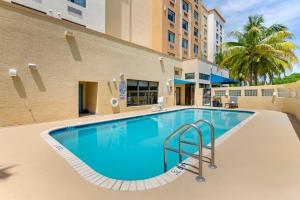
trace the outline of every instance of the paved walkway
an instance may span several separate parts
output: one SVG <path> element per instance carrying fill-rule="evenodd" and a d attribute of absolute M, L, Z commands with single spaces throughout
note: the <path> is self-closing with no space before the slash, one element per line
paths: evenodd
<path fill-rule="evenodd" d="M 73 123 L 77 121 L 90 121 L 113 118 L 117 115 L 90 117 L 64 121 L 5 128 L 0 129 L 0 199 L 7 200 L 70 200 L 97 200 L 101 199 L 106 200 L 116 199 L 133 200 L 195 199 L 250 200 L 284 200 L 300 200 L 300 143 L 291 122 L 286 114 L 272 111 L 259 111 L 261 112 L 237 132 L 217 147 L 216 151 L 218 169 L 212 170 L 205 166 L 204 171 L 206 182 L 201 184 L 195 181 L 195 174 L 186 173 L 173 182 L 162 187 L 148 191 L 134 192 L 122 192 L 103 189 L 87 182 L 80 176 L 39 136 L 41 131 L 57 126 Z M 133 113 L 123 113 L 116 116 L 125 116 Z M 146 111 L 137 111 L 141 113 Z"/>

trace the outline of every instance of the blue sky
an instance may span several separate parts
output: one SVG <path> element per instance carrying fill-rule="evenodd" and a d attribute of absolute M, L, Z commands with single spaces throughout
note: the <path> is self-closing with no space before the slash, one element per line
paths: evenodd
<path fill-rule="evenodd" d="M 247 20 L 248 15 L 262 14 L 264 16 L 266 25 L 270 25 L 274 23 L 281 23 L 287 25 L 290 31 L 294 33 L 295 37 L 294 41 L 300 48 L 300 7 L 299 0 L 203 0 L 204 3 L 208 8 L 215 7 L 220 11 L 225 18 L 227 22 L 225 28 L 227 33 L 233 30 L 241 30 L 241 29 Z M 295 65 L 293 71 L 296 72 L 300 72 L 300 65 Z M 300 62 L 300 52 L 299 48 L 296 52 Z"/>

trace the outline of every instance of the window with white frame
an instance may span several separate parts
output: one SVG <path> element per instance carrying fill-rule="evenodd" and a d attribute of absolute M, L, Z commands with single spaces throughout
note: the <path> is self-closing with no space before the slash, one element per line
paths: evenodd
<path fill-rule="evenodd" d="M 269 96 L 273 96 L 274 90 L 275 89 L 262 89 L 261 92 L 262 92 L 262 96 L 266 96 L 265 97 Z"/>
<path fill-rule="evenodd" d="M 187 21 L 185 20 L 183 20 L 182 23 L 182 28 L 187 31 L 188 31 L 188 25 L 189 25 Z"/>
<path fill-rule="evenodd" d="M 86 7 L 86 0 L 67 0 L 69 1 L 80 6 L 85 7 Z"/>
<path fill-rule="evenodd" d="M 168 18 L 171 22 L 175 23 L 175 14 L 172 10 L 168 9 Z"/>
<path fill-rule="evenodd" d="M 257 96 L 258 95 L 258 91 L 255 89 L 251 89 L 253 90 L 244 90 L 245 96 Z"/>
<path fill-rule="evenodd" d="M 185 79 L 188 79 L 186 80 L 191 79 L 195 79 L 195 73 L 186 73 L 185 75 Z"/>
<path fill-rule="evenodd" d="M 229 90 L 229 96 L 241 96 L 241 90 Z"/>
<path fill-rule="evenodd" d="M 194 27 L 194 36 L 197 37 L 199 36 L 199 33 L 198 28 Z"/>
<path fill-rule="evenodd" d="M 284 88 L 278 88 L 278 97 L 288 97 L 289 93 L 288 95 L 289 92 L 288 89 Z"/>
<path fill-rule="evenodd" d="M 182 4 L 182 8 L 185 12 L 189 12 L 189 4 L 187 2 L 183 1 Z"/>
<path fill-rule="evenodd" d="M 215 92 L 215 96 L 220 96 L 218 97 L 222 96 L 225 96 L 226 95 L 226 91 L 224 90 L 216 90 Z"/>
<path fill-rule="evenodd" d="M 168 31 L 168 40 L 169 42 L 174 44 L 175 42 L 175 33 L 171 32 L 173 31 Z"/>
<path fill-rule="evenodd" d="M 182 48 L 187 49 L 188 47 L 188 40 L 184 39 L 182 39 Z"/>

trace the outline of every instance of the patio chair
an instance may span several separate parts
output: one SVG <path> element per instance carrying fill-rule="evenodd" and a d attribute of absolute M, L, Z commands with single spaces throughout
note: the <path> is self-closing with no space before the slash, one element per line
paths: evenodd
<path fill-rule="evenodd" d="M 164 97 L 158 97 L 158 104 L 159 110 L 163 110 L 164 102 Z"/>
<path fill-rule="evenodd" d="M 228 105 L 228 108 L 238 108 L 238 97 L 236 96 L 230 96 L 229 102 L 227 103 L 225 103 L 225 109 Z"/>
<path fill-rule="evenodd" d="M 158 111 L 162 111 L 163 110 L 164 102 L 164 97 L 158 97 L 158 101 L 157 99 L 158 103 L 158 104 L 152 106 L 152 110 L 155 111 L 160 110 Z"/>

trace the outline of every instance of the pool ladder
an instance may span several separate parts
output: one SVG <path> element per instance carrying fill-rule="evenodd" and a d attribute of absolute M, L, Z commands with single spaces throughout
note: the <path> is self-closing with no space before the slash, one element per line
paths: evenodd
<path fill-rule="evenodd" d="M 204 158 L 209 160 L 209 167 L 213 169 L 218 168 L 215 164 L 215 140 L 214 127 L 210 121 L 204 120 L 201 119 L 191 124 L 185 124 L 183 125 L 166 138 L 164 142 L 164 170 L 166 173 L 167 169 L 167 150 L 172 151 L 178 153 L 179 157 L 179 161 L 181 164 L 182 160 L 182 155 L 184 155 L 195 158 L 199 161 L 198 174 L 196 178 L 196 180 L 200 182 L 204 182 L 206 180 L 203 176 L 203 161 L 202 159 Z M 203 123 L 207 124 L 210 128 L 211 132 L 211 141 L 210 146 L 207 146 L 203 145 L 203 141 L 202 132 L 198 126 L 196 126 L 202 123 Z M 193 128 L 197 133 L 198 135 L 198 143 L 195 143 L 184 140 L 182 138 L 184 135 L 186 133 Z M 182 151 L 182 144 L 186 144 L 190 145 L 195 146 L 198 148 L 198 154 L 193 154 L 188 152 Z M 178 149 L 172 148 L 173 147 L 168 147 L 167 145 L 170 140 L 177 135 L 178 133 L 179 135 L 179 144 Z M 210 150 L 211 156 L 209 157 L 203 156 L 203 148 Z"/>

